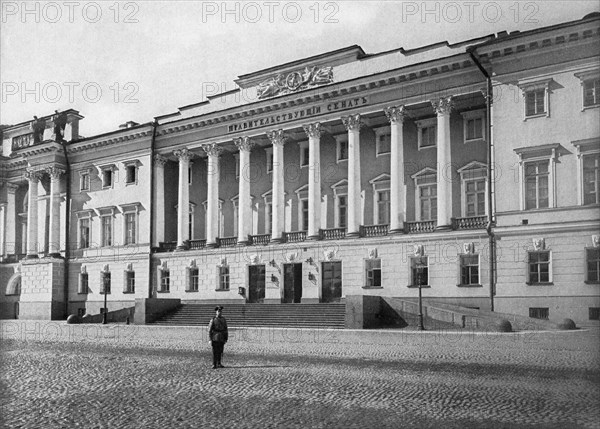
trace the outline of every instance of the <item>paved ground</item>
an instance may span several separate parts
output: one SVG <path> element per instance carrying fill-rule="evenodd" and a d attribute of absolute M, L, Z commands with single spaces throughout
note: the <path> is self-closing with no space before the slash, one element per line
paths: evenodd
<path fill-rule="evenodd" d="M 83 325 L 37 322 L 1 322 L 1 415 L 4 428 L 207 428 L 381 428 L 546 427 L 551 428 L 600 427 L 599 329 L 561 332 L 480 335 L 464 332 L 356 332 L 289 330 L 235 330 L 224 354 L 225 369 L 210 369 L 210 349 L 203 329 Z"/>

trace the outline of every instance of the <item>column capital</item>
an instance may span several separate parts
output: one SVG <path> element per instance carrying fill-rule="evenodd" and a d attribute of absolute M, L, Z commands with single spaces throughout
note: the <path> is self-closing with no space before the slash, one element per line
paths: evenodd
<path fill-rule="evenodd" d="M 248 136 L 244 136 L 242 137 L 236 138 L 234 139 L 234 143 L 239 150 L 241 153 L 241 151 L 250 152 L 252 148 L 255 144 Z"/>
<path fill-rule="evenodd" d="M 18 188 L 19 188 L 19 184 L 12 183 L 10 182 L 6 182 L 5 185 L 8 193 L 15 194 Z"/>
<path fill-rule="evenodd" d="M 320 138 L 321 134 L 321 129 L 320 126 L 322 125 L 319 122 L 315 123 L 302 125 L 305 132 L 309 138 Z"/>
<path fill-rule="evenodd" d="M 41 171 L 32 169 L 30 168 L 25 171 L 24 176 L 31 182 L 37 182 L 41 179 L 42 173 Z"/>
<path fill-rule="evenodd" d="M 431 100 L 431 103 L 437 115 L 445 115 L 450 114 L 454 106 L 453 100 L 451 95 L 446 97 L 440 97 L 438 101 Z"/>
<path fill-rule="evenodd" d="M 283 129 L 278 129 L 280 130 L 273 130 L 268 132 L 267 135 L 273 145 L 282 146 L 283 146 L 287 137 L 285 135 Z"/>
<path fill-rule="evenodd" d="M 154 161 L 156 166 L 163 167 L 165 167 L 164 166 L 168 160 L 167 158 L 160 154 L 155 154 L 154 157 Z"/>
<path fill-rule="evenodd" d="M 384 112 L 390 123 L 402 123 L 406 118 L 410 117 L 405 105 L 400 105 L 398 106 L 392 106 L 384 108 Z"/>
<path fill-rule="evenodd" d="M 50 175 L 52 179 L 56 179 L 66 172 L 66 170 L 62 168 L 55 166 L 50 166 L 45 168 L 45 172 L 46 172 Z"/>
<path fill-rule="evenodd" d="M 360 114 L 354 114 L 356 115 L 342 116 L 341 118 L 342 122 L 347 130 L 350 131 L 359 131 L 362 125 L 360 118 Z"/>
<path fill-rule="evenodd" d="M 206 153 L 209 157 L 219 157 L 223 151 L 223 148 L 219 146 L 215 143 L 209 143 L 201 146 L 201 147 Z"/>
<path fill-rule="evenodd" d="M 173 151 L 173 154 L 181 161 L 189 161 L 193 156 L 193 155 L 187 148 L 184 148 Z"/>

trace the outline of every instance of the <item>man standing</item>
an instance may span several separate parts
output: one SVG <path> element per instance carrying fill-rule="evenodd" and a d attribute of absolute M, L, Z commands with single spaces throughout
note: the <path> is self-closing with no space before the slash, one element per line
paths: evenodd
<path fill-rule="evenodd" d="M 222 315 L 223 306 L 217 306 L 215 309 L 216 314 L 214 318 L 212 318 L 209 324 L 209 340 L 212 346 L 213 352 L 213 369 L 220 368 L 224 368 L 221 362 L 224 346 L 228 339 L 228 331 L 226 319 Z"/>

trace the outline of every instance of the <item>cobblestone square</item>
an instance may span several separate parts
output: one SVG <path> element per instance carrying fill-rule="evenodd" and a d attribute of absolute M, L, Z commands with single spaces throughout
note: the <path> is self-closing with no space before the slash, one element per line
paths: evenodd
<path fill-rule="evenodd" d="M 600 385 L 598 329 L 563 332 L 526 332 L 507 334 L 459 332 L 371 331 L 321 331 L 266 329 L 234 330 L 225 350 L 224 369 L 211 370 L 211 354 L 204 328 L 131 326 L 67 325 L 62 322 L 0 322 L 2 331 L 1 354 L 1 411 L 3 428 L 193 428 L 216 427 L 243 428 L 421 428 L 506 427 L 589 428 L 600 427 Z"/>

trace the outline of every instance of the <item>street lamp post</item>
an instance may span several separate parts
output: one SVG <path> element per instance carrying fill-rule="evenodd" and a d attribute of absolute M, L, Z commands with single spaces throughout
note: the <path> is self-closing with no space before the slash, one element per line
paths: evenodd
<path fill-rule="evenodd" d="M 103 279 L 104 295 L 104 310 L 102 320 L 102 324 L 107 324 L 107 300 L 108 288 L 110 280 L 105 276 Z"/>
<path fill-rule="evenodd" d="M 417 267 L 417 275 L 418 295 L 418 299 L 419 311 L 418 315 L 419 321 L 419 330 L 424 330 L 423 318 L 422 303 L 422 294 L 423 276 L 425 267 L 420 261 Z"/>

